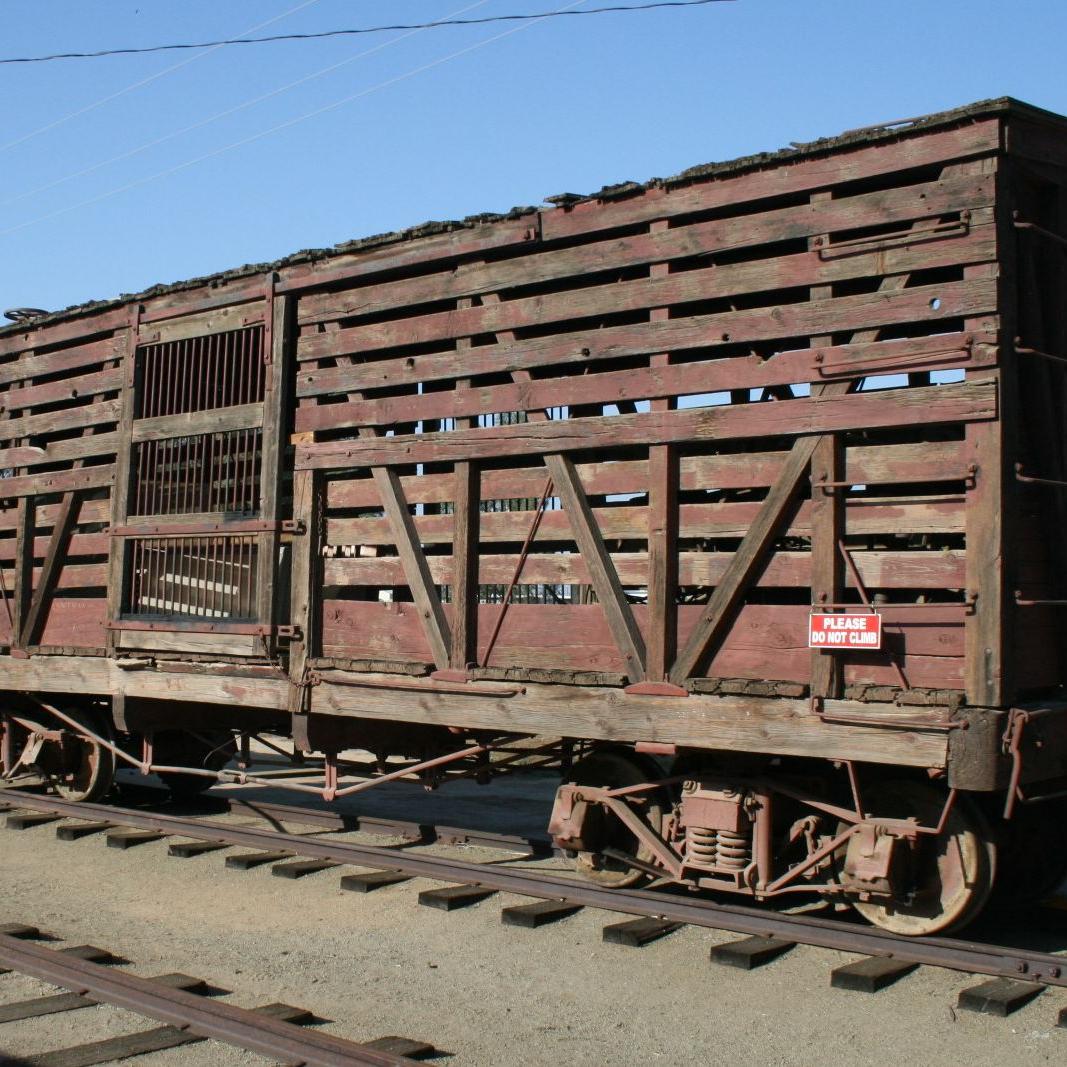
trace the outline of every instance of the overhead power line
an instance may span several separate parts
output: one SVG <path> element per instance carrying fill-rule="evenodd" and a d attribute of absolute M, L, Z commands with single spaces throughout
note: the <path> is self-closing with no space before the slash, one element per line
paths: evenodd
<path fill-rule="evenodd" d="M 473 18 L 448 18 L 430 22 L 384 25 L 305 33 L 282 34 L 260 37 L 245 37 L 193 43 L 188 42 L 139 47 L 116 48 L 87 52 L 55 53 L 41 56 L 0 58 L 0 65 L 39 63 L 68 59 L 84 59 L 243 45 L 312 40 L 379 33 L 506 22 L 517 22 L 567 16 L 580 16 L 649 11 L 656 9 L 697 7 L 734 0 L 653 0 L 642 4 L 604 6 L 579 10 L 561 10 L 538 13 L 519 13 Z"/>

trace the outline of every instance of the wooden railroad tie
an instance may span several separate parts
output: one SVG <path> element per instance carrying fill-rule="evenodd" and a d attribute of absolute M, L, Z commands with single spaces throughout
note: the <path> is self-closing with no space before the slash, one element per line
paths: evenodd
<path fill-rule="evenodd" d="M 918 964 L 899 960 L 889 957 L 867 957 L 833 969 L 831 976 L 831 986 L 835 988 L 868 993 L 874 993 L 889 986 L 917 969 Z"/>
<path fill-rule="evenodd" d="M 512 925 L 530 929 L 561 920 L 580 911 L 582 906 L 559 900 L 540 900 L 527 904 L 510 906 L 503 909 L 501 915 L 502 922 L 506 925 Z"/>
<path fill-rule="evenodd" d="M 411 876 L 396 870 L 372 870 L 345 875 L 341 878 L 340 887 L 344 890 L 362 893 L 368 893 L 380 888 L 399 884 L 411 880 Z"/>
<path fill-rule="evenodd" d="M 712 962 L 745 970 L 752 970 L 768 963 L 794 948 L 796 943 L 778 938 L 754 936 L 714 946 L 710 949 L 710 958 Z"/>
<path fill-rule="evenodd" d="M 1010 1015 L 1027 1004 L 1043 992 L 1045 988 L 1042 984 L 1005 978 L 995 978 L 960 991 L 957 1005 L 960 1009 L 1003 1017 Z"/>
<path fill-rule="evenodd" d="M 445 911 L 451 911 L 467 907 L 493 896 L 496 891 L 479 885 L 462 884 L 426 890 L 419 893 L 419 904 Z"/>

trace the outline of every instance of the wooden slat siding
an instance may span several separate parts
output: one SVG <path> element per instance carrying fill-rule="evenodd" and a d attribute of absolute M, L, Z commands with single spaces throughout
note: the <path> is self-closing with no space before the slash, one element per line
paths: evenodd
<path fill-rule="evenodd" d="M 56 589 L 85 589 L 105 586 L 107 577 L 107 564 L 79 564 L 65 563 L 58 573 L 55 585 Z M 2 568 L 10 597 L 16 576 L 14 566 Z M 42 568 L 36 567 L 33 572 L 33 584 L 39 584 L 42 574 Z M 6 613 L 0 607 L 0 616 L 6 618 Z"/>
<path fill-rule="evenodd" d="M 451 654 L 451 634 L 441 601 L 434 586 L 418 537 L 414 520 L 409 509 L 398 474 L 390 468 L 375 465 L 372 469 L 372 475 L 381 497 L 381 503 L 391 530 L 391 539 L 402 562 L 413 599 L 419 611 L 436 667 L 443 670 L 448 668 Z M 374 434 L 374 430 L 360 430 L 361 434 Z"/>
<path fill-rule="evenodd" d="M 299 322 L 304 325 L 427 304 L 594 273 L 668 261 L 714 251 L 736 250 L 784 240 L 797 240 L 817 234 L 933 218 L 962 209 L 976 210 L 993 206 L 992 180 L 983 178 L 966 178 L 881 190 L 819 204 L 800 205 L 668 228 L 561 249 L 536 250 L 536 254 L 487 263 L 465 264 L 433 274 L 371 284 L 341 292 L 307 295 L 300 302 Z"/>
<path fill-rule="evenodd" d="M 86 342 L 98 339 L 103 335 L 124 329 L 129 322 L 129 306 L 120 306 L 103 311 L 87 311 L 75 317 L 16 332 L 0 335 L 0 356 L 21 354 L 28 351 L 76 341 Z"/>
<path fill-rule="evenodd" d="M 326 469 L 482 459 L 651 444 L 715 442 L 729 440 L 989 420 L 997 417 L 996 383 L 961 382 L 956 384 L 796 399 L 768 405 L 737 405 L 599 418 L 579 418 L 478 428 L 463 432 L 397 436 L 369 441 L 297 445 L 295 462 L 297 469 Z"/>
<path fill-rule="evenodd" d="M 968 494 L 967 523 L 968 593 L 977 597 L 975 609 L 968 619 L 965 691 L 968 704 L 996 708 L 1014 696 L 1014 679 L 1010 677 L 1010 629 L 1013 618 L 1005 559 L 1013 538 L 1005 526 L 1013 524 L 1014 464 L 1017 454 L 1017 420 L 1021 417 L 1017 402 L 1017 374 L 988 370 L 969 375 L 978 381 L 998 388 L 1001 418 L 983 429 L 968 425 L 965 436 L 971 461 L 977 465 L 978 477 Z M 997 276 L 1002 344 L 1010 345 L 1016 331 L 1016 290 L 1018 283 L 1016 237 L 1013 227 L 1014 196 L 1008 164 L 1001 162 L 997 172 L 998 203 L 999 265 L 965 268 L 965 276 Z"/>
<path fill-rule="evenodd" d="M 116 452 L 115 477 L 111 497 L 110 526 L 119 527 L 125 524 L 128 512 L 133 480 L 132 459 L 132 438 L 135 406 L 136 366 L 136 353 L 139 337 L 141 306 L 136 303 L 128 312 L 126 327 L 126 344 L 123 360 L 123 388 L 118 414 L 118 444 Z M 122 612 L 126 573 L 126 543 L 124 538 L 112 538 L 110 547 L 105 620 L 110 621 L 118 620 Z M 116 650 L 115 631 L 107 631 L 106 646 L 108 655 L 113 656 Z"/>
<path fill-rule="evenodd" d="M 34 590 L 19 636 L 20 647 L 35 644 L 45 618 L 51 611 L 58 573 L 66 557 L 72 532 L 76 523 L 80 504 L 80 496 L 75 492 L 71 491 L 64 494 L 40 572 L 40 578 Z"/>
<path fill-rule="evenodd" d="M 996 152 L 1000 149 L 1000 119 L 988 118 L 954 129 L 917 135 L 893 144 L 878 143 L 853 149 L 831 151 L 823 157 L 755 163 L 752 170 L 718 176 L 694 177 L 692 184 L 650 189 L 638 195 L 610 202 L 594 200 L 542 213 L 542 237 L 545 242 L 645 223 L 660 217 L 695 213 L 773 197 L 806 193 L 860 179 Z"/>
<path fill-rule="evenodd" d="M 626 673 L 626 667 L 599 605 L 514 605 L 506 613 L 492 657 L 513 667 Z M 806 683 L 810 676 L 806 605 L 760 605 L 745 605 L 702 676 Z M 426 663 L 429 654 L 413 604 L 332 602 L 325 616 L 322 642 L 324 655 Z M 959 689 L 963 680 L 964 605 L 939 609 L 896 610 L 887 628 L 887 644 L 905 644 L 913 686 Z M 850 656 L 844 678 L 850 683 L 899 685 L 888 651 Z M 700 606 L 679 606 L 679 643 L 691 635 L 701 613 Z M 492 627 L 499 609 L 494 605 L 480 605 L 483 627 Z M 647 608 L 636 604 L 634 612 L 642 628 L 647 627 Z"/>
<path fill-rule="evenodd" d="M 72 347 L 41 354 L 24 354 L 7 363 L 0 363 L 0 384 L 18 383 L 62 372 L 88 373 L 87 369 L 122 358 L 122 338 L 111 337 L 104 340 L 88 342 Z"/>
<path fill-rule="evenodd" d="M 322 477 L 314 472 L 298 471 L 293 474 L 293 518 L 304 525 L 305 535 L 293 538 L 290 586 L 290 622 L 297 630 L 297 635 L 289 644 L 289 681 L 286 708 L 293 715 L 305 715 L 308 709 L 308 693 L 305 685 L 308 658 L 318 646 L 321 620 L 321 554 L 320 523 L 323 494 Z"/>
<path fill-rule="evenodd" d="M 744 594 L 761 565 L 765 563 L 765 553 L 778 533 L 789 524 L 789 512 L 794 503 L 803 477 L 810 472 L 810 463 L 819 438 L 801 438 L 795 442 L 759 511 L 734 554 L 720 583 L 716 586 L 699 622 L 678 654 L 669 672 L 670 681 L 680 686 L 697 670 L 705 657 L 714 656 Z M 832 394 L 844 394 L 851 386 L 846 382 L 820 387 Z"/>
<path fill-rule="evenodd" d="M 96 500 L 85 500 L 82 507 L 81 524 L 100 523 L 108 523 L 110 513 L 110 502 L 99 495 Z M 0 501 L 8 505 L 0 509 L 0 536 L 15 529 L 17 522 L 17 504 L 0 497 Z M 58 512 L 58 504 L 39 504 L 37 508 L 37 524 L 39 528 L 46 528 L 51 526 Z"/>
<path fill-rule="evenodd" d="M 718 344 L 725 334 L 733 345 L 807 336 L 825 327 L 828 313 L 833 312 L 834 325 L 842 330 L 868 329 L 898 322 L 945 322 L 950 330 L 954 318 L 992 314 L 996 307 L 995 283 L 981 280 L 918 287 L 889 296 L 874 293 L 836 298 L 832 301 L 780 305 L 771 316 L 767 309 L 747 309 L 659 322 L 616 326 L 476 348 L 462 356 L 449 352 L 404 357 L 402 361 L 380 360 L 342 369 L 341 373 L 317 371 L 319 382 L 327 384 L 332 392 L 391 387 L 411 381 L 430 381 L 565 364 L 594 365 L 595 360 L 647 355 L 662 351 L 678 351 Z M 931 304 L 934 299 L 941 301 L 936 311 Z"/>
<path fill-rule="evenodd" d="M 249 404 L 184 414 L 162 416 L 137 420 L 132 429 L 132 442 L 139 442 L 261 427 L 264 420 L 264 405 L 260 403 Z"/>
<path fill-rule="evenodd" d="M 51 404 L 74 398 L 83 398 L 117 391 L 122 387 L 121 372 L 113 368 L 46 383 L 10 389 L 2 395 L 7 410 L 28 410 L 40 405 Z"/>
<path fill-rule="evenodd" d="M 865 586 L 870 589 L 960 590 L 965 586 L 964 550 L 910 551 L 857 551 L 851 552 Z M 396 557 L 339 557 L 324 560 L 324 583 L 325 587 L 404 585 L 405 577 L 401 563 Z M 589 584 L 589 571 L 578 553 L 532 553 L 528 556 L 522 572 L 523 584 Z M 811 584 L 811 553 L 777 551 L 754 583 L 758 587 L 808 588 Z M 680 552 L 678 562 L 681 585 L 717 585 L 721 580 L 732 553 Z M 491 554 L 484 551 L 478 562 L 478 584 L 506 585 L 513 575 L 518 556 L 510 553 Z M 649 566 L 646 552 L 612 552 L 612 558 L 620 578 L 626 585 L 639 585 L 647 575 Z M 436 584 L 452 584 L 454 575 L 453 559 L 447 556 L 428 556 L 430 571 Z M 847 575 L 845 587 L 853 587 Z"/>
<path fill-rule="evenodd" d="M 100 433 L 87 438 L 74 438 L 48 442 L 44 445 L 19 448 L 0 449 L 0 467 L 31 467 L 71 460 L 113 455 L 117 447 L 118 437 L 117 433 Z"/>
<path fill-rule="evenodd" d="M 272 317 L 264 344 L 271 364 L 265 369 L 265 397 L 262 407 L 261 469 L 260 476 L 260 515 L 263 520 L 276 521 L 281 518 L 282 463 L 285 452 L 286 407 L 288 400 L 295 313 L 295 297 L 273 295 L 273 276 L 269 281 L 271 299 L 265 313 Z M 265 624 L 274 623 L 276 613 L 276 591 L 280 538 L 277 532 L 260 534 L 257 540 L 258 569 L 256 594 L 258 619 Z"/>
<path fill-rule="evenodd" d="M 846 500 L 849 534 L 923 533 L 962 533 L 966 524 L 964 496 L 892 498 L 874 497 L 866 499 L 858 495 Z M 682 504 L 679 510 L 679 536 L 684 539 L 741 538 L 761 509 L 758 501 L 704 504 Z M 325 524 L 328 545 L 393 545 L 393 528 L 382 518 L 347 519 L 330 517 Z M 596 509 L 596 520 L 603 536 L 612 539 L 644 539 L 647 534 L 647 507 L 641 506 L 611 505 Z M 480 515 L 481 543 L 523 542 L 530 525 L 529 512 L 489 512 Z M 447 544 L 453 540 L 454 520 L 452 514 L 415 516 L 411 519 L 421 544 Z M 546 511 L 532 544 L 571 542 L 570 522 L 561 510 Z M 792 517 L 782 535 L 811 536 L 810 501 L 802 502 Z"/>
<path fill-rule="evenodd" d="M 117 423 L 121 413 L 121 399 L 76 406 L 57 411 L 19 417 L 3 422 L 3 432 L 12 435 L 2 440 L 10 440 L 52 432 Z"/>
<path fill-rule="evenodd" d="M 24 629 L 32 595 L 35 527 L 35 500 L 32 494 L 19 499 L 16 516 L 16 532 L 13 546 L 14 578 L 11 587 L 13 591 L 13 628 L 12 640 L 17 643 Z"/>
<path fill-rule="evenodd" d="M 968 476 L 963 440 L 914 444 L 854 445 L 847 447 L 845 476 L 855 485 L 884 482 L 904 483 L 913 478 L 959 481 Z M 680 490 L 694 490 L 713 486 L 718 489 L 765 487 L 771 485 L 787 453 L 771 451 L 717 456 L 683 456 L 680 460 Z M 649 469 L 645 460 L 578 463 L 577 470 L 589 495 L 644 493 L 649 485 Z M 481 496 L 484 501 L 538 496 L 544 486 L 544 475 L 538 458 L 538 466 L 482 473 Z M 328 508 L 376 507 L 379 499 L 370 477 L 333 480 L 327 484 Z M 454 484 L 450 475 L 417 475 L 401 477 L 409 504 L 451 501 Z M 0 528 L 3 524 L 3 514 L 0 510 Z"/>
<path fill-rule="evenodd" d="M 844 536 L 843 490 L 823 490 L 818 487 L 819 481 L 836 482 L 844 477 L 844 448 L 839 435 L 826 435 L 818 439 L 812 454 L 811 467 L 811 565 L 810 588 L 813 608 L 823 604 L 840 602 L 844 585 L 844 566 L 838 547 Z M 812 696 L 824 698 L 841 696 L 842 657 L 826 650 L 812 649 L 810 691 Z M 813 207 L 834 203 L 832 189 L 813 193 L 810 200 Z M 830 232 L 813 235 L 808 240 L 809 249 L 816 251 L 829 245 Z M 832 299 L 833 285 L 811 287 L 810 300 Z M 833 344 L 832 334 L 811 336 L 810 343 L 814 350 Z"/>
<path fill-rule="evenodd" d="M 263 323 L 266 310 L 266 303 L 263 298 L 263 284 L 264 276 L 260 274 L 260 291 L 254 299 L 246 303 L 233 304 L 204 311 L 186 313 L 164 321 L 154 320 L 151 311 L 142 316 L 141 344 L 167 343 L 229 331 Z"/>
<path fill-rule="evenodd" d="M 679 471 L 677 448 L 669 444 L 649 447 L 648 462 L 648 569 L 647 574 L 648 606 L 647 655 L 646 673 L 649 681 L 664 682 L 676 652 L 678 587 L 678 493 Z M 646 380 L 656 371 L 669 368 L 670 353 L 657 353 L 650 358 Z M 669 220 L 657 220 L 650 225 L 650 236 L 655 239 L 671 232 Z M 665 412 L 676 407 L 671 399 L 653 399 L 650 403 L 650 411 Z M 664 262 L 650 266 L 650 278 L 662 278 L 670 273 L 670 265 Z M 654 308 L 650 313 L 650 321 L 667 321 L 670 317 L 670 308 Z"/>
<path fill-rule="evenodd" d="M 448 311 L 430 313 L 346 328 L 329 334 L 309 333 L 299 340 L 301 359 L 333 355 L 338 351 L 366 353 L 424 343 L 568 321 L 674 305 L 868 277 L 883 272 L 906 273 L 924 269 L 990 261 L 996 255 L 994 226 L 978 226 L 971 234 L 878 251 L 821 259 L 816 252 L 676 273 L 652 280 L 623 281 Z"/>
<path fill-rule="evenodd" d="M 111 485 L 114 479 L 115 467 L 110 464 L 71 470 L 28 475 L 0 480 L 0 494 L 4 497 L 16 497 L 40 495 L 64 491 L 88 489 Z"/>
<path fill-rule="evenodd" d="M 106 601 L 99 597 L 53 597 L 37 641 L 26 646 L 32 651 L 34 646 L 71 647 L 84 649 L 105 647 L 109 634 L 106 628 Z M 78 692 L 71 684 L 68 676 L 68 691 Z"/>
<path fill-rule="evenodd" d="M 71 557 L 80 556 L 95 556 L 106 555 L 112 540 L 107 534 L 95 533 L 91 534 L 74 534 L 71 539 L 67 555 Z M 16 538 L 0 538 L 0 561 L 11 561 L 15 560 Z M 35 536 L 33 543 L 33 553 L 35 558 L 41 558 L 46 554 L 51 536 Z M 37 526 L 37 534 L 41 534 L 41 527 Z"/>
<path fill-rule="evenodd" d="M 870 348 L 859 361 L 827 364 L 827 354 L 834 350 L 783 352 L 766 361 L 750 356 L 533 380 L 523 385 L 478 386 L 466 391 L 441 391 L 316 406 L 305 402 L 296 411 L 295 426 L 298 432 L 358 425 L 386 426 L 429 419 L 467 417 L 487 411 L 527 411 L 558 405 L 594 403 L 607 404 L 811 382 L 862 374 L 867 363 L 871 373 L 880 373 L 887 363 L 907 359 L 909 352 L 929 370 L 967 368 L 993 362 L 994 346 L 984 344 L 969 349 L 960 337 L 961 345 L 953 349 L 947 338 L 924 339 L 923 343 L 901 343 L 884 352 Z M 322 390 L 333 391 L 337 380 L 331 369 L 304 376 L 307 389 L 323 396 Z"/>

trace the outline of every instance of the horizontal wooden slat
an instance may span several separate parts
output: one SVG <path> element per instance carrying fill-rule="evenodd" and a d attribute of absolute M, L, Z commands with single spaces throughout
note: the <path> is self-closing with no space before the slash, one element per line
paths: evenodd
<path fill-rule="evenodd" d="M 623 662 L 598 605 L 572 606 L 510 605 L 487 665 L 623 672 Z M 810 651 L 807 646 L 808 607 L 801 605 L 758 605 L 743 605 L 731 631 L 707 670 L 707 677 L 747 677 L 762 680 L 807 681 L 810 675 Z M 325 655 L 429 661 L 415 607 L 411 604 L 384 604 L 348 601 L 329 601 L 324 612 L 323 647 Z M 888 644 L 902 645 L 906 650 L 905 665 L 911 685 L 956 688 L 962 684 L 964 605 L 886 611 L 885 624 Z M 847 658 L 846 677 L 849 681 L 898 685 L 889 652 L 856 654 Z M 701 615 L 701 606 L 679 606 L 679 640 L 682 644 Z M 480 652 L 499 612 L 499 605 L 479 606 Z M 647 608 L 634 604 L 634 615 L 643 631 L 647 620 Z"/>
<path fill-rule="evenodd" d="M 573 363 L 593 366 L 595 360 L 647 355 L 665 351 L 679 352 L 694 348 L 704 349 L 723 343 L 747 343 L 814 335 L 831 320 L 838 329 L 851 331 L 875 328 L 894 322 L 927 322 L 991 314 L 997 306 L 996 286 L 989 278 L 917 287 L 884 294 L 869 294 L 778 306 L 772 315 L 762 308 L 611 327 L 425 355 L 373 361 L 339 369 L 330 375 L 320 368 L 317 381 L 335 391 L 355 391 Z M 970 324 L 983 332 L 995 329 L 995 321 L 991 318 Z M 343 354 L 343 346 L 337 345 L 336 355 Z"/>
<path fill-rule="evenodd" d="M 776 290 L 827 284 L 837 281 L 910 272 L 923 269 L 989 261 L 995 257 L 996 238 L 994 228 L 986 224 L 967 236 L 867 253 L 822 259 L 817 251 L 764 260 L 685 271 L 656 278 L 624 281 L 392 320 L 325 333 L 307 333 L 297 344 L 302 360 L 340 352 L 361 353 L 547 324 Z"/>
<path fill-rule="evenodd" d="M 854 446 L 846 449 L 846 477 L 855 485 L 873 482 L 906 482 L 910 479 L 962 480 L 968 475 L 968 462 L 962 441 L 937 441 L 912 444 Z M 771 451 L 716 456 L 683 456 L 679 462 L 679 488 L 683 491 L 771 486 L 787 453 Z M 577 464 L 577 469 L 588 495 L 644 494 L 649 486 L 648 463 L 642 460 Z M 481 479 L 481 499 L 489 501 L 540 497 L 547 476 L 543 465 L 508 470 L 485 470 Z M 338 478 L 327 481 L 327 508 L 378 508 L 382 502 L 371 478 Z M 448 473 L 405 476 L 401 480 L 408 504 L 452 502 L 455 495 L 454 475 Z"/>
<path fill-rule="evenodd" d="M 263 403 L 255 403 L 219 409 L 182 414 L 162 416 L 138 420 L 133 423 L 132 440 L 138 442 L 238 430 L 259 427 L 263 425 Z"/>
<path fill-rule="evenodd" d="M 960 533 L 964 527 L 964 498 L 956 497 L 863 500 L 853 497 L 847 503 L 846 532 L 850 534 L 899 533 Z M 759 511 L 760 502 L 705 504 L 683 504 L 679 510 L 679 536 L 683 538 L 742 538 Z M 385 519 L 366 518 L 354 519 L 336 518 L 327 520 L 326 539 L 329 545 L 392 545 L 392 530 Z M 594 509 L 597 520 L 604 538 L 646 538 L 648 529 L 647 508 L 616 506 Z M 530 531 L 533 511 L 504 511 L 480 515 L 480 541 L 485 542 L 522 542 Z M 422 544 L 450 544 L 453 536 L 453 515 L 418 516 L 412 519 Z M 569 542 L 573 535 L 568 516 L 562 510 L 545 511 L 532 543 Z M 788 528 L 788 534 L 803 536 L 810 534 L 810 503 L 801 504 Z"/>
<path fill-rule="evenodd" d="M 638 445 L 728 440 L 985 420 L 997 418 L 997 384 L 989 382 L 965 382 L 947 385 L 896 389 L 837 396 L 816 396 L 785 401 L 595 418 L 582 418 L 469 429 L 457 434 L 448 432 L 297 446 L 296 469 L 321 469 L 482 459 Z"/>
<path fill-rule="evenodd" d="M 0 449 L 0 467 L 30 467 L 56 463 L 64 460 L 85 459 L 92 457 L 114 454 L 118 446 L 118 434 L 113 432 L 49 442 L 37 448 L 22 448 Z"/>
<path fill-rule="evenodd" d="M 75 534 L 71 538 L 65 554 L 67 557 L 108 555 L 110 538 L 105 534 Z M 0 560 L 7 561 L 14 560 L 15 538 L 1 538 L 0 543 Z M 45 556 L 49 548 L 50 537 L 36 537 L 34 541 L 34 556 L 39 559 Z"/>
<path fill-rule="evenodd" d="M 83 526 L 100 522 L 107 522 L 110 517 L 110 503 L 107 498 L 83 501 L 79 513 L 79 524 Z M 39 530 L 51 527 L 59 511 L 60 504 L 39 505 L 36 510 L 36 524 Z M 17 511 L 16 507 L 0 507 L 0 532 L 10 531 L 15 527 Z M 0 494 L 0 504 L 5 499 Z"/>
<path fill-rule="evenodd" d="M 45 620 L 37 644 L 48 646 L 69 646 L 87 648 L 102 648 L 106 642 L 107 632 L 105 627 L 107 602 L 104 597 L 84 598 L 56 596 L 50 600 Z"/>
<path fill-rule="evenodd" d="M 494 262 L 467 264 L 440 273 L 374 284 L 338 293 L 310 294 L 299 301 L 298 321 L 303 324 L 378 313 L 397 307 L 410 307 L 609 270 L 782 241 L 866 227 L 900 224 L 966 209 L 984 208 L 993 204 L 993 183 L 989 175 L 970 176 L 883 190 L 844 198 L 808 203 L 711 221 L 557 250 L 533 250 L 530 255 Z"/>
<path fill-rule="evenodd" d="M 159 321 L 151 322 L 151 316 L 142 316 L 142 323 L 138 338 L 139 345 L 170 342 L 228 331 L 263 323 L 265 302 L 261 297 L 250 302 L 209 309 Z"/>
<path fill-rule="evenodd" d="M 112 464 L 70 470 L 33 474 L 0 480 L 0 498 L 26 496 L 38 496 L 63 491 L 95 488 L 112 485 L 116 468 Z"/>
<path fill-rule="evenodd" d="M 637 196 L 606 203 L 594 201 L 542 213 L 542 234 L 545 241 L 591 233 L 760 199 L 834 187 L 844 182 L 995 152 L 1000 148 L 1000 119 L 990 118 L 952 129 L 903 140 L 890 147 L 877 143 L 808 159 L 788 160 L 777 166 L 763 164 L 762 169 L 730 173 L 685 186 L 651 189 Z"/>
<path fill-rule="evenodd" d="M 752 356 L 583 375 L 559 376 L 534 381 L 433 392 L 405 396 L 299 408 L 295 416 L 296 431 L 336 428 L 348 425 L 379 425 L 478 415 L 486 412 L 525 411 L 577 404 L 606 404 L 819 381 L 829 374 L 839 378 L 848 373 L 880 373 L 886 365 L 913 363 L 926 371 L 991 364 L 997 351 L 988 345 L 951 347 L 949 340 L 939 337 L 893 343 L 786 352 L 765 360 Z M 307 396 L 324 392 L 345 370 L 301 373 L 297 390 Z M 845 356 L 844 348 L 857 349 Z"/>
<path fill-rule="evenodd" d="M 121 415 L 121 401 L 111 400 L 73 407 L 63 410 L 32 415 L 6 420 L 0 420 L 0 441 L 9 441 L 24 437 L 52 432 L 116 423 Z"/>
<path fill-rule="evenodd" d="M 912 588 L 931 589 L 960 589 L 965 583 L 964 553 L 960 550 L 936 551 L 854 551 L 852 555 L 865 586 L 874 589 Z M 324 584 L 328 586 L 403 586 L 407 581 L 398 557 L 338 557 L 324 560 Z M 576 553 L 533 553 L 526 558 L 519 581 L 524 584 L 589 584 L 589 573 L 581 556 Z M 807 587 L 810 583 L 811 558 L 809 553 L 779 551 L 772 556 L 756 584 L 763 587 Z M 683 585 L 715 585 L 720 581 L 730 559 L 730 553 L 682 552 L 679 556 L 679 582 Z M 510 554 L 493 555 L 483 551 L 479 559 L 478 581 L 483 584 L 507 585 L 515 574 L 518 556 Z M 648 555 L 642 552 L 614 552 L 611 557 L 621 580 L 625 585 L 641 586 L 648 581 Z M 428 556 L 428 561 L 435 584 L 451 585 L 454 580 L 452 556 Z"/>
<path fill-rule="evenodd" d="M 122 360 L 125 349 L 124 337 L 120 335 L 40 355 L 22 355 L 11 362 L 0 364 L 0 384 L 15 383 L 67 371 L 76 371 L 106 362 Z"/>
<path fill-rule="evenodd" d="M 119 367 L 87 374 L 72 375 L 58 381 L 12 389 L 0 394 L 0 403 L 5 411 L 24 410 L 40 405 L 54 403 L 69 399 L 98 395 L 109 392 L 118 392 L 122 383 L 122 373 Z"/>
<path fill-rule="evenodd" d="M 107 583 L 107 564 L 71 564 L 67 563 L 59 569 L 55 587 L 62 589 L 104 587 Z M 3 569 L 4 578 L 9 594 L 13 587 L 14 569 Z M 37 567 L 34 571 L 34 588 L 38 584 L 42 569 Z"/>

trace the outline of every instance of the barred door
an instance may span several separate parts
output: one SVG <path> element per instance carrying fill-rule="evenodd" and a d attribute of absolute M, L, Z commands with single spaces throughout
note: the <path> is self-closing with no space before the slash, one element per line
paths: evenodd
<path fill-rule="evenodd" d="M 130 327 L 119 474 L 113 505 L 109 625 L 114 651 L 143 649 L 253 656 L 271 655 L 278 628 L 274 604 L 282 523 L 279 519 L 278 480 L 282 378 L 275 356 L 281 351 L 285 307 L 269 293 L 266 300 L 218 312 L 152 324 L 136 319 Z"/>

